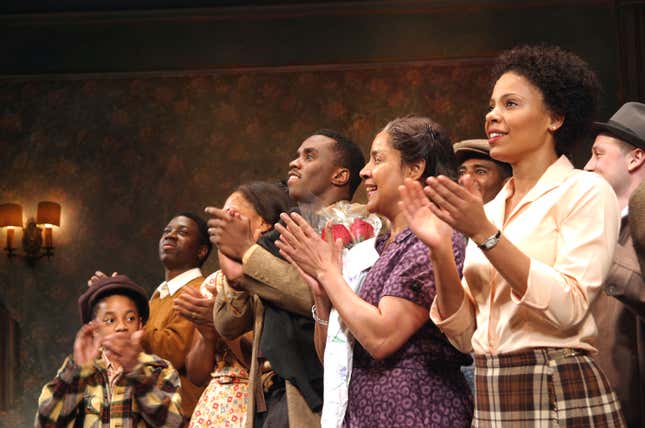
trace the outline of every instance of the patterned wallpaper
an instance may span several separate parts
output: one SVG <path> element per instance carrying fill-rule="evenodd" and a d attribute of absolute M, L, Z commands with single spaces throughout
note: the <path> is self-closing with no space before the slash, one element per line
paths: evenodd
<path fill-rule="evenodd" d="M 483 136 L 483 119 L 488 97 L 488 64 L 446 63 L 387 66 L 331 70 L 274 70 L 152 77 L 66 78 L 47 80 L 0 80 L 0 202 L 21 202 L 27 217 L 34 214 L 38 200 L 53 200 L 62 203 L 62 226 L 54 232 L 55 256 L 30 266 L 22 260 L 0 257 L 0 299 L 20 325 L 21 341 L 20 397 L 14 409 L 0 417 L 0 428 L 31 426 L 40 387 L 55 374 L 65 355 L 71 352 L 74 335 L 79 327 L 77 299 L 88 277 L 97 269 L 124 272 L 152 291 L 164 276 L 157 255 L 156 244 L 162 228 L 175 212 L 189 210 L 200 212 L 207 204 L 220 204 L 237 184 L 254 179 L 274 179 L 283 178 L 300 142 L 315 129 L 325 127 L 344 131 L 367 151 L 374 134 L 392 118 L 409 113 L 428 115 L 450 129 L 454 140 Z M 217 266 L 211 259 L 203 269 L 209 274 Z M 0 236 L 4 247 L 4 231 Z"/>

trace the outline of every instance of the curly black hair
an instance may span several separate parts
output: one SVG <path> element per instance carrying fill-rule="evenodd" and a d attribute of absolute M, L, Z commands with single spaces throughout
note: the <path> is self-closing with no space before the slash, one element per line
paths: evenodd
<path fill-rule="evenodd" d="M 555 131 L 554 136 L 558 155 L 567 154 L 570 148 L 590 131 L 592 121 L 597 111 L 598 101 L 601 90 L 601 85 L 595 73 L 585 61 L 575 54 L 554 46 L 537 45 L 539 46 L 520 46 L 504 52 L 499 56 L 492 72 L 491 88 L 504 73 L 511 72 L 518 74 L 526 78 L 541 91 L 546 107 L 553 113 L 562 117 L 564 121 L 561 127 Z"/>

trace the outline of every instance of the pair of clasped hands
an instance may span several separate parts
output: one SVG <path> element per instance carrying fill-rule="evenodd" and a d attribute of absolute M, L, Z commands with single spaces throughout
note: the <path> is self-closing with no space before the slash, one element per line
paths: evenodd
<path fill-rule="evenodd" d="M 454 229 L 480 243 L 497 228 L 487 219 L 484 211 L 481 193 L 476 183 L 468 175 L 462 178 L 463 186 L 444 176 L 428 177 L 425 188 L 419 182 L 408 179 L 399 187 L 400 197 L 398 206 L 405 218 L 408 226 L 423 243 L 432 251 L 441 249 L 452 251 L 451 235 Z M 280 239 L 275 243 L 283 257 L 297 267 L 312 289 L 315 296 L 325 294 L 318 281 L 323 276 L 329 274 L 340 274 L 342 269 L 342 242 L 325 242 L 306 221 L 303 217 L 296 213 L 287 214 L 283 213 L 281 217 L 283 224 L 276 224 L 275 228 L 280 234 Z M 235 281 L 242 276 L 241 260 L 245 252 L 254 244 L 249 220 L 234 210 L 224 210 L 209 206 L 205 211 L 211 218 L 208 223 L 211 242 L 218 247 L 220 255 L 220 266 L 231 284 L 235 289 Z M 328 238 L 333 235 L 327 232 Z"/>
<path fill-rule="evenodd" d="M 89 364 L 97 358 L 104 352 L 110 361 L 123 369 L 125 373 L 131 372 L 138 363 L 138 356 L 142 352 L 141 339 L 143 335 L 143 331 L 139 330 L 131 334 L 126 331 L 119 331 L 105 335 L 100 334 L 100 321 L 95 319 L 82 326 L 76 336 L 73 348 L 73 358 L 75 363 L 80 366 Z"/>
<path fill-rule="evenodd" d="M 144 332 L 140 329 L 131 334 L 127 332 L 119 331 L 103 336 L 99 335 L 100 325 L 100 320 L 93 320 L 79 329 L 74 346 L 74 360 L 77 364 L 82 365 L 91 361 L 99 355 L 102 350 L 106 352 L 109 360 L 123 367 L 126 373 L 133 369 L 137 363 L 139 354 L 143 351 L 141 343 Z M 173 301 L 173 309 L 182 317 L 191 321 L 205 338 L 214 338 L 216 334 L 212 317 L 214 303 L 215 287 L 207 284 L 206 288 L 212 293 L 212 297 L 204 297 L 199 290 L 187 287 Z M 88 287 L 99 279 L 108 276 L 101 271 L 97 271 L 88 281 Z M 118 272 L 113 272 L 111 276 L 117 276 Z"/>

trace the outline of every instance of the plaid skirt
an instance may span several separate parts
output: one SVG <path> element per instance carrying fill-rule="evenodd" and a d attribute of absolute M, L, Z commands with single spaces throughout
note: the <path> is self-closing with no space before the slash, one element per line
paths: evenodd
<path fill-rule="evenodd" d="M 585 351 L 562 348 L 537 348 L 529 351 L 494 356 L 482 355 L 475 355 L 475 377 L 476 395 L 473 427 L 489 427 L 493 428 L 520 427 L 626 427 L 617 398 L 604 375 Z"/>

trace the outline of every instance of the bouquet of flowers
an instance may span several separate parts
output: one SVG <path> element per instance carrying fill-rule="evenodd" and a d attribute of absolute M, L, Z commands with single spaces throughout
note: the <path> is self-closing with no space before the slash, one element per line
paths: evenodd
<path fill-rule="evenodd" d="M 334 205 L 319 210 L 311 223 L 314 228 L 320 233 L 323 240 L 327 239 L 326 233 L 329 225 L 334 243 L 337 239 L 343 240 L 343 247 L 348 250 L 360 243 L 377 236 L 381 229 L 382 223 L 379 217 L 368 212 L 364 205 L 352 204 L 346 201 L 342 201 Z"/>
<path fill-rule="evenodd" d="M 369 213 L 364 205 L 340 202 L 334 205 L 317 211 L 315 215 L 310 215 L 308 221 L 321 235 L 322 239 L 327 239 L 326 234 L 330 231 L 334 241 L 341 239 L 343 243 L 343 277 L 351 289 L 357 294 L 370 268 L 379 257 L 375 247 L 376 238 L 382 227 L 382 221 L 378 216 Z M 347 406 L 349 381 L 351 377 L 354 339 L 336 310 L 332 308 L 329 318 L 324 359 L 324 401 L 320 424 L 324 428 L 338 428 L 342 426 Z"/>

